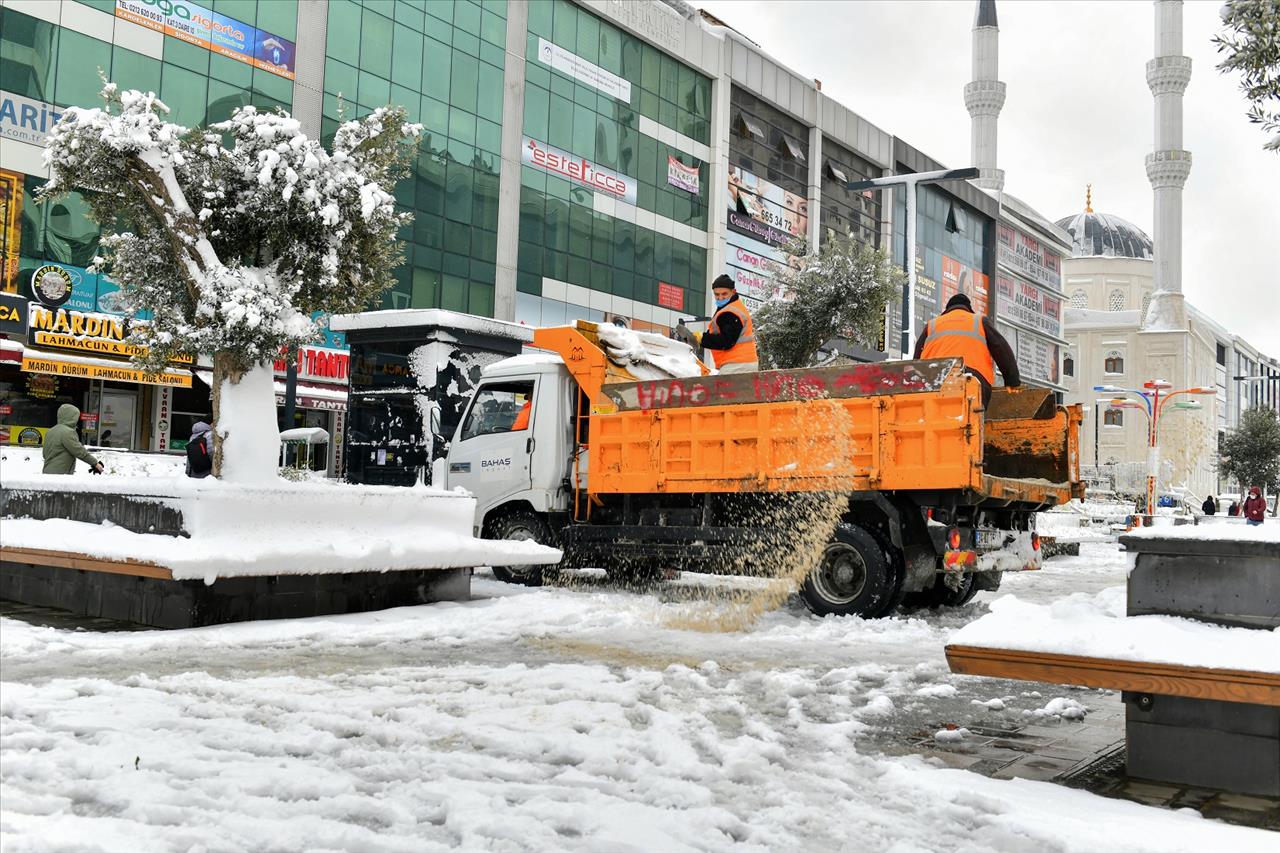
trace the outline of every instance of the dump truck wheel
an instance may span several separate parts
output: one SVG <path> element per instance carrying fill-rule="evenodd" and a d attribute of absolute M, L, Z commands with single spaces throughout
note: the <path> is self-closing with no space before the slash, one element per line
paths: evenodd
<path fill-rule="evenodd" d="M 876 538 L 885 554 L 893 577 L 893 585 L 879 612 L 874 615 L 878 618 L 892 615 L 902 603 L 906 595 L 905 587 L 906 573 L 905 557 L 900 549 L 894 546 L 887 534 L 877 529 L 867 529 Z"/>
<path fill-rule="evenodd" d="M 502 540 L 535 541 L 541 544 L 554 546 L 554 540 L 544 519 L 535 513 L 523 510 L 518 510 L 506 514 L 491 523 L 488 538 Z M 556 567 L 548 565 L 534 564 L 528 565 L 494 566 L 493 570 L 495 578 L 505 582 L 535 587 L 543 584 L 545 579 L 549 580 Z"/>
<path fill-rule="evenodd" d="M 800 594 L 808 608 L 818 616 L 849 615 L 874 618 L 882 614 L 893 593 L 894 573 L 884 552 L 876 538 L 860 527 L 844 523 L 837 525 L 833 539 L 827 546 L 818 567 L 811 572 L 802 585 Z"/>
<path fill-rule="evenodd" d="M 933 586 L 919 592 L 910 594 L 903 606 L 910 609 L 952 607 L 962 606 L 972 600 L 980 589 L 973 574 L 966 574 L 962 576 L 959 588 L 954 590 L 947 586 L 943 574 L 938 574 Z"/>

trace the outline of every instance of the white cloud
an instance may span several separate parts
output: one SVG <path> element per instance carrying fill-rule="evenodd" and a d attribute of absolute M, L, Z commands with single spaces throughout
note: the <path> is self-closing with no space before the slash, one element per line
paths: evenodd
<path fill-rule="evenodd" d="M 1094 210 L 1120 215 L 1151 233 L 1152 197 L 1142 158 L 1153 149 L 1153 104 L 1145 79 L 1145 64 L 1153 54 L 1153 9 L 1148 2 L 998 3 L 1001 34 L 1000 78 L 1008 84 L 1008 97 L 1000 119 L 999 164 L 1006 172 L 1006 188 L 1055 220 L 1083 209 L 1086 183 L 1094 184 Z M 822 80 L 824 93 L 950 167 L 969 165 L 969 120 L 961 91 L 970 78 L 974 2 L 851 3 L 748 0 L 701 0 L 699 4 L 797 71 Z M 1246 105 L 1234 75 L 1224 76 L 1215 67 L 1218 59 L 1210 38 L 1219 28 L 1219 2 L 1189 2 L 1184 5 L 1184 53 L 1193 59 L 1193 74 L 1184 102 L 1185 145 L 1195 158 L 1184 196 L 1184 292 L 1195 305 L 1272 356 L 1280 356 L 1280 156 L 1261 149 L 1267 137 L 1245 118 Z"/>

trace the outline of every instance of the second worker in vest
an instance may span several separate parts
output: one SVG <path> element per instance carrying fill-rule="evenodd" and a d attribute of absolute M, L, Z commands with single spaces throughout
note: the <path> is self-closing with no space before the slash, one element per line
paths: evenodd
<path fill-rule="evenodd" d="M 703 349 L 711 351 L 715 366 L 720 373 L 742 373 L 759 371 L 759 366 L 752 318 L 746 306 L 738 295 L 734 281 L 729 275 L 721 275 L 711 284 L 717 310 L 713 316 L 708 331 L 696 337 Z"/>
<path fill-rule="evenodd" d="M 982 389 L 982 399 L 984 407 L 989 403 L 995 379 L 994 371 L 998 366 L 1006 387 L 1017 387 L 1021 384 L 1019 371 L 1013 350 L 991 321 L 975 314 L 968 296 L 956 293 L 947 303 L 943 314 L 928 323 L 915 344 L 914 359 L 957 357 L 964 359 L 965 370 L 979 379 Z"/>

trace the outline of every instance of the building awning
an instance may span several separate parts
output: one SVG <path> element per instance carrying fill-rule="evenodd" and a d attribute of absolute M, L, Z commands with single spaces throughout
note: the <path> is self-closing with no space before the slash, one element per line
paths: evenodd
<path fill-rule="evenodd" d="M 347 412 L 348 392 L 346 385 L 324 385 L 299 381 L 296 384 L 296 405 L 300 408 Z M 278 405 L 283 405 L 286 392 L 286 384 L 276 379 L 273 383 Z M 200 380 L 210 388 L 213 387 L 213 371 L 198 369 L 194 372 Z"/>
<path fill-rule="evenodd" d="M 96 379 L 173 387 L 189 388 L 193 382 L 190 370 L 179 368 L 167 369 L 159 373 L 147 373 L 133 366 L 131 362 L 56 352 L 28 346 L 22 348 L 21 370 L 25 372 L 42 373 L 72 378 Z"/>
<path fill-rule="evenodd" d="M 21 364 L 24 349 L 24 345 L 20 342 L 0 337 L 0 361 Z"/>

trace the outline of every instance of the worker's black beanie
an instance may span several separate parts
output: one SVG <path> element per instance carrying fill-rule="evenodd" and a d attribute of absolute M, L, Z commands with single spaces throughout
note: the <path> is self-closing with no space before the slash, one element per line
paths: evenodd
<path fill-rule="evenodd" d="M 724 288 L 736 290 L 736 281 L 727 274 L 722 274 L 713 281 L 711 289 Z"/>
<path fill-rule="evenodd" d="M 958 293 L 951 297 L 945 306 L 944 311 L 957 307 L 962 307 L 972 311 L 972 305 L 968 296 L 962 293 Z"/>

